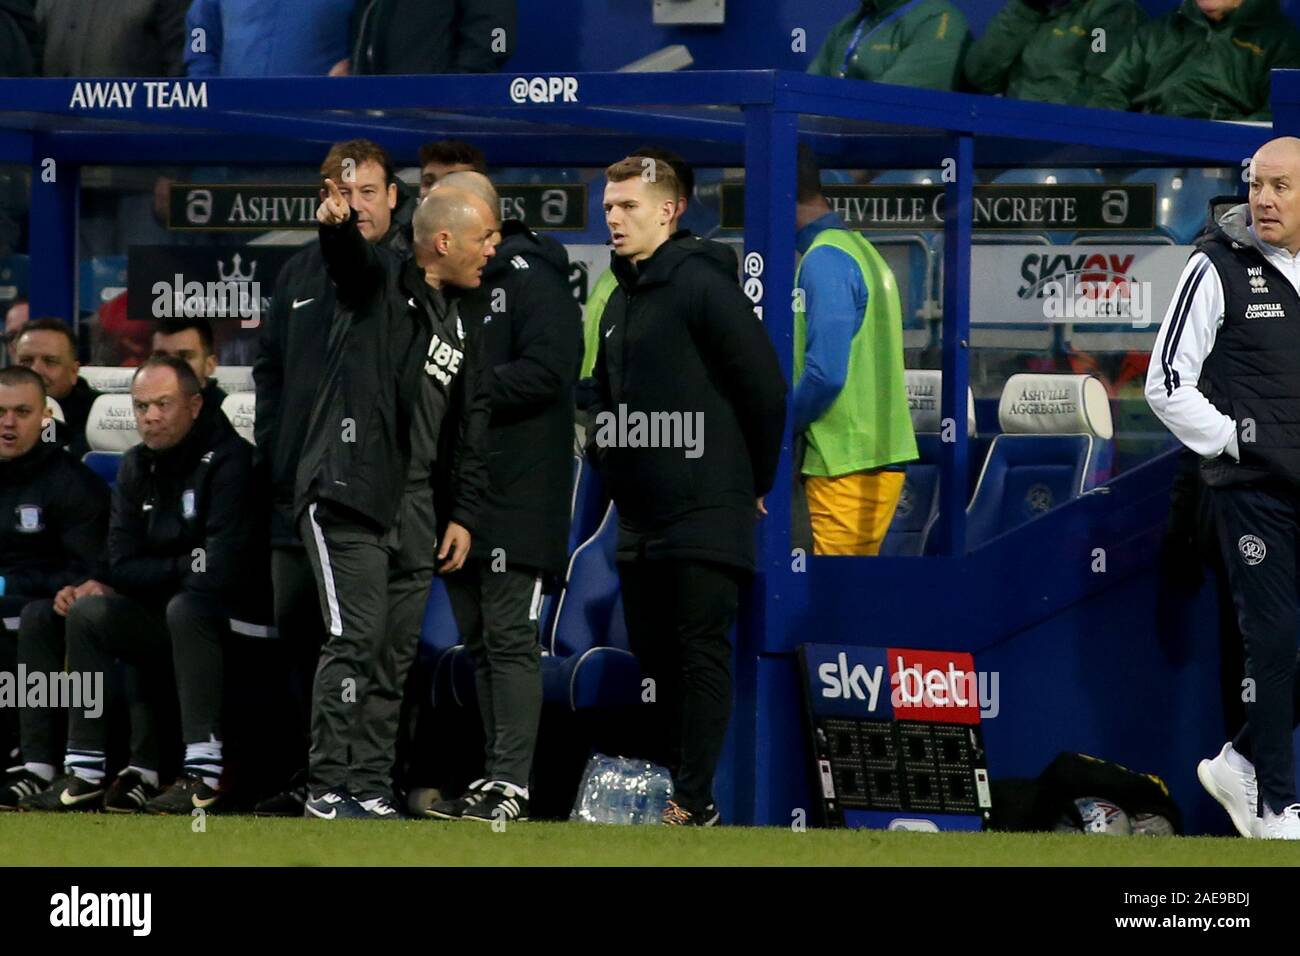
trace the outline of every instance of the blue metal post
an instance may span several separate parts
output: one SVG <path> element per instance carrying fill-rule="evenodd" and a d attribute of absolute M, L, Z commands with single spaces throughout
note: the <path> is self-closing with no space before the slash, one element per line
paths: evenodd
<path fill-rule="evenodd" d="M 759 657 L 770 630 L 782 628 L 789 620 L 796 575 L 792 572 L 791 549 L 792 442 L 790 421 L 787 417 L 776 483 L 764 502 L 769 514 L 759 524 L 758 569 L 749 601 L 742 610 L 738 634 L 736 689 L 736 750 L 735 783 L 738 823 L 767 823 L 786 811 L 768 806 L 769 790 L 762 785 L 765 764 L 771 759 L 760 722 L 765 706 L 760 693 Z M 742 281 L 776 348 L 783 375 L 790 382 L 793 356 L 793 320 L 795 168 L 797 137 L 797 115 L 764 106 L 745 107 L 746 130 L 745 251 Z"/>
<path fill-rule="evenodd" d="M 966 508 L 968 496 L 968 464 L 967 403 L 969 367 L 971 255 L 974 171 L 974 139 L 970 134 L 950 136 L 949 156 L 955 176 L 945 176 L 944 272 L 943 287 L 941 415 L 945 440 L 941 446 L 939 539 L 944 555 L 964 556 L 966 548 Z"/>
<path fill-rule="evenodd" d="M 48 137 L 34 136 L 31 165 L 29 300 L 31 316 L 55 316 L 66 320 L 75 328 L 78 322 L 77 303 L 77 247 L 76 243 L 80 168 L 76 165 L 56 160 Z"/>

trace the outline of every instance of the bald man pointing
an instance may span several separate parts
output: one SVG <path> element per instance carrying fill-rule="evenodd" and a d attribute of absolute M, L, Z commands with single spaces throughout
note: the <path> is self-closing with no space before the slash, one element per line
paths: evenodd
<path fill-rule="evenodd" d="M 1252 157 L 1248 203 L 1232 207 L 1204 232 L 1186 266 L 1155 343 L 1145 394 L 1154 412 L 1184 445 L 1201 455 L 1201 477 L 1207 487 L 1245 647 L 1247 725 L 1213 759 L 1201 760 L 1197 774 L 1204 787 L 1224 807 L 1241 836 L 1274 839 L 1300 839 L 1300 804 L 1297 800 L 1292 733 L 1300 702 L 1297 669 L 1297 537 L 1300 533 L 1300 258 L 1300 139 L 1289 137 L 1269 141 Z"/>
<path fill-rule="evenodd" d="M 339 302 L 328 330 L 327 357 L 298 468 L 295 498 L 298 526 L 316 577 L 327 634 L 314 681 L 306 815 L 318 818 L 396 818 L 391 778 L 403 685 L 416 650 L 420 624 L 437 558 L 439 573 L 456 572 L 465 561 L 488 481 L 482 445 L 489 415 L 486 397 L 479 394 L 457 305 L 458 293 L 479 286 L 497 227 L 495 211 L 477 195 L 451 188 L 437 190 L 413 214 L 413 248 L 406 258 L 366 241 L 336 183 L 327 177 L 325 198 L 317 212 L 322 253 Z"/>

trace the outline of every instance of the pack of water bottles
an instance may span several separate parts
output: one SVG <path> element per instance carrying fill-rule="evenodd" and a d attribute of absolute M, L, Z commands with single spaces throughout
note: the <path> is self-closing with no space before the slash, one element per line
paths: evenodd
<path fill-rule="evenodd" d="M 664 768 L 644 760 L 595 754 L 588 760 L 570 819 L 583 822 L 627 825 L 659 823 L 667 802 L 673 794 L 673 785 L 670 773 Z"/>

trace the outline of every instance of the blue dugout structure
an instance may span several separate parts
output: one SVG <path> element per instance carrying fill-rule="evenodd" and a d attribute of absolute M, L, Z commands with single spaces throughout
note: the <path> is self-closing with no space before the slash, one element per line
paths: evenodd
<path fill-rule="evenodd" d="M 745 167 L 745 284 L 791 375 L 796 142 L 813 145 L 827 167 L 946 169 L 941 415 L 964 422 L 970 334 L 972 195 L 976 167 L 1241 165 L 1275 130 L 1261 126 L 1135 115 L 830 79 L 783 71 L 683 73 L 175 80 L 0 80 L 0 162 L 31 164 L 31 281 L 33 313 L 76 315 L 79 169 L 84 165 L 236 164 L 316 166 L 326 143 L 366 135 L 407 161 L 429 139 L 452 136 L 473 140 L 499 166 L 604 166 L 647 138 L 672 148 L 697 165 Z M 1034 776 L 1061 749 L 1088 752 L 1164 776 L 1192 832 L 1227 832 L 1227 821 L 1194 781 L 1195 762 L 1221 745 L 1216 614 L 1211 588 L 1172 600 L 1156 566 L 1174 463 L 1170 452 L 968 553 L 965 522 L 968 493 L 968 439 L 962 427 L 942 449 L 938 556 L 921 558 L 792 558 L 790 535 L 791 439 L 788 422 L 779 481 L 760 527 L 760 571 L 737 628 L 736 713 L 716 792 L 727 821 L 788 826 L 796 809 L 813 807 L 794 649 L 804 641 L 971 651 L 980 671 L 998 672 L 999 712 L 984 725 L 993 776 Z M 1300 129 L 1300 72 L 1280 70 L 1273 79 L 1276 129 Z M 1107 555 L 1104 574 L 1092 570 L 1098 548 Z"/>

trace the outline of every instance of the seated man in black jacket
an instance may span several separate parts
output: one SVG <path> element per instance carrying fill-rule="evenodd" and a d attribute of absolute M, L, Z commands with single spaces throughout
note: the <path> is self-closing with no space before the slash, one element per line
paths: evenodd
<path fill-rule="evenodd" d="M 14 350 L 18 364 L 32 369 L 44 380 L 47 396 L 58 402 L 64 418 L 56 430 L 58 442 L 79 459 L 88 451 L 85 433 L 87 420 L 94 401 L 100 393 L 94 390 L 79 375 L 80 366 L 74 332 L 70 326 L 59 319 L 46 317 L 33 320 L 24 325 L 15 342 Z"/>
<path fill-rule="evenodd" d="M 223 765 L 221 721 L 224 646 L 231 617 L 253 616 L 266 552 L 258 543 L 262 520 L 252 476 L 252 450 L 223 415 L 203 415 L 199 381 L 188 364 L 175 358 L 150 358 L 135 372 L 131 399 L 142 441 L 124 455 L 114 490 L 108 543 L 111 589 L 73 598 L 67 616 L 68 665 L 72 671 L 107 672 L 118 658 L 124 663 L 131 728 L 131 762 L 111 788 L 122 800 L 107 809 L 185 814 L 218 806 L 222 795 L 218 787 Z M 48 790 L 19 801 L 20 810 L 85 810 L 98 805 L 105 792 L 107 721 L 71 710 L 64 774 Z M 169 663 L 174 667 L 185 749 L 182 777 L 160 794 L 155 723 L 168 683 Z"/>
<path fill-rule="evenodd" d="M 328 631 L 314 684 L 307 814 L 322 819 L 353 818 L 392 819 L 399 815 L 392 802 L 392 772 L 403 686 L 417 647 L 421 617 L 434 571 L 435 547 L 441 573 L 458 570 L 466 559 L 488 480 L 481 447 L 489 413 L 486 394 L 477 385 L 471 345 L 457 310 L 457 291 L 479 286 L 497 226 L 495 213 L 483 199 L 452 187 L 433 192 L 413 213 L 413 253 L 405 258 L 366 240 L 357 225 L 358 217 L 330 177 L 319 213 L 321 251 L 337 291 L 338 308 L 329 327 L 326 364 L 303 446 L 295 487 L 299 532 L 308 549 Z"/>
<path fill-rule="evenodd" d="M 56 674 L 64 669 L 62 650 L 51 659 L 35 659 L 26 653 L 22 635 L 39 610 L 51 608 L 51 597 L 102 572 L 109 507 L 109 489 L 92 471 L 54 443 L 43 440 L 44 381 L 32 370 L 15 365 L 0 372 L 0 618 L 21 621 L 17 643 L 9 626 L 0 631 L 0 670 L 12 674 L 21 663 L 27 673 Z M 0 706 L 0 744 L 8 755 L 17 722 L 22 725 L 24 765 L 10 768 L 0 786 L 0 809 L 13 809 L 19 798 L 45 786 L 54 776 L 51 734 L 34 739 L 32 717 L 45 714 L 45 708 L 26 706 L 16 709 Z"/>

